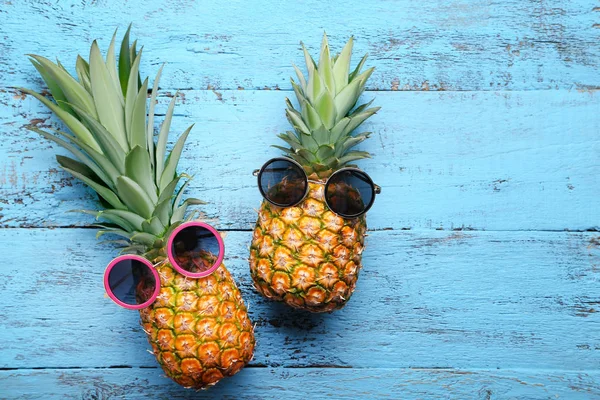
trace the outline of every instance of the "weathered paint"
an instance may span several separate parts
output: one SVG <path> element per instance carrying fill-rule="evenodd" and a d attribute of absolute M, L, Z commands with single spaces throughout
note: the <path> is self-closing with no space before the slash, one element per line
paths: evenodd
<path fill-rule="evenodd" d="M 368 88 L 379 90 L 516 90 L 599 87 L 600 46 L 597 26 L 600 22 L 597 0 L 580 0 L 567 2 L 559 0 L 508 0 L 495 2 L 478 0 L 445 0 L 392 2 L 384 0 L 346 1 L 343 5 L 316 0 L 294 1 L 265 0 L 252 2 L 176 1 L 151 1 L 63 0 L 59 1 L 19 0 L 1 0 L 0 5 L 0 86 L 30 85 L 35 81 L 29 64 L 22 54 L 33 53 L 59 57 L 66 65 L 74 62 L 76 53 L 88 54 L 90 41 L 99 37 L 106 48 L 116 25 L 124 28 L 133 21 L 136 36 L 145 46 L 144 66 L 169 63 L 170 74 L 161 83 L 166 88 L 269 89 L 289 89 L 290 62 L 302 63 L 299 41 L 304 41 L 316 53 L 323 31 L 328 31 L 333 48 L 340 48 L 350 35 L 356 36 L 356 55 L 369 52 L 371 63 L 377 67 Z"/>
<path fill-rule="evenodd" d="M 529 91 L 523 92 L 371 92 L 364 94 L 365 101 L 372 98 L 383 108 L 363 126 L 375 134 L 360 147 L 373 153 L 373 159 L 361 160 L 360 164 L 383 189 L 369 214 L 368 222 L 371 229 L 392 229 L 583 230 L 599 228 L 600 212 L 597 202 L 600 183 L 600 96 L 596 93 L 580 93 L 576 91 Z M 183 91 L 173 122 L 174 132 L 181 132 L 192 123 L 197 123 L 188 139 L 188 150 L 184 153 L 180 168 L 196 176 L 188 192 L 211 203 L 202 210 L 223 229 L 251 229 L 256 219 L 255 209 L 260 205 L 260 197 L 252 171 L 280 152 L 269 145 L 284 144 L 275 134 L 290 129 L 284 115 L 284 98 L 293 94 L 274 91 L 221 91 L 218 96 L 211 91 Z M 10 105 L 0 110 L 0 133 L 5 139 L 0 145 L 0 224 L 4 226 L 69 226 L 90 224 L 89 216 L 65 212 L 74 209 L 89 209 L 96 205 L 95 197 L 67 174 L 60 170 L 54 157 L 58 147 L 21 126 L 32 122 L 42 127 L 56 122 L 35 98 L 24 98 L 9 91 L 0 94 L 0 101 Z M 161 97 L 159 109 L 165 110 L 170 97 Z"/>
<path fill-rule="evenodd" d="M 61 1 L 0 0 L 0 227 L 0 299 L 0 399 L 217 398 L 376 398 L 579 399 L 600 398 L 600 243 L 597 232 L 565 233 L 599 229 L 600 141 L 600 73 L 600 9 L 597 0 L 391 2 L 383 0 L 364 2 L 254 2 L 70 0 Z M 162 111 L 177 88 L 182 91 L 173 126 L 177 132 L 196 122 L 181 168 L 197 176 L 188 193 L 211 202 L 202 209 L 217 227 L 228 230 L 226 263 L 240 284 L 256 325 L 258 342 L 255 360 L 242 373 L 205 393 L 188 392 L 161 376 L 135 314 L 118 308 L 103 295 L 100 276 L 115 250 L 96 241 L 87 217 L 65 211 L 95 206 L 93 194 L 56 167 L 54 146 L 22 128 L 28 123 L 44 128 L 57 122 L 37 101 L 20 94 L 12 86 L 43 87 L 24 53 L 58 56 L 70 69 L 77 53 L 85 54 L 94 37 L 106 48 L 115 26 L 125 27 L 130 21 L 145 50 L 143 73 L 152 75 L 164 61 Z M 290 93 L 291 62 L 303 64 L 298 41 L 303 40 L 315 52 L 324 29 L 336 49 L 353 33 L 356 39 L 356 55 L 367 51 L 376 70 L 363 99 L 373 98 L 383 109 L 364 126 L 375 135 L 361 146 L 375 155 L 360 164 L 384 189 L 369 214 L 370 236 L 356 293 L 345 309 L 330 315 L 310 315 L 265 301 L 252 290 L 245 257 L 259 197 L 251 171 L 275 154 L 276 133 L 288 129 L 282 102 Z"/>

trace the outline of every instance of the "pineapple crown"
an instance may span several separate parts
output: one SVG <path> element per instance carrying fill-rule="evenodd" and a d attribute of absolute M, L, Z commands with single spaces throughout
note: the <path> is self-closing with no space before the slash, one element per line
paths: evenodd
<path fill-rule="evenodd" d="M 279 135 L 290 147 L 273 146 L 284 151 L 286 155 L 300 163 L 309 175 L 315 174 L 320 178 L 325 178 L 337 170 L 353 161 L 370 157 L 369 152 L 352 150 L 357 145 L 370 136 L 371 132 L 353 134 L 353 131 L 367 119 L 378 111 L 380 107 L 370 107 L 372 100 L 355 108 L 358 99 L 365 89 L 366 82 L 374 70 L 374 66 L 360 73 L 368 55 L 364 55 L 354 70 L 350 73 L 350 66 L 353 43 L 353 36 L 348 41 L 341 52 L 331 58 L 327 36 L 324 33 L 318 65 L 308 52 L 303 43 L 301 43 L 308 72 L 307 80 L 298 67 L 294 65 L 299 83 L 290 78 L 300 109 L 295 109 L 290 100 L 286 98 L 286 115 L 294 130 Z"/>
<path fill-rule="evenodd" d="M 115 52 L 116 30 L 104 61 L 96 40 L 92 44 L 88 61 L 78 55 L 75 68 L 77 77 L 72 76 L 59 61 L 55 63 L 39 55 L 29 55 L 30 60 L 45 82 L 54 101 L 32 90 L 20 89 L 40 101 L 59 117 L 71 133 L 52 129 L 52 133 L 31 126 L 27 127 L 68 150 L 76 159 L 60 155 L 55 157 L 62 168 L 91 187 L 98 195 L 103 209 L 83 212 L 94 215 L 101 229 L 96 236 L 114 234 L 126 239 L 114 241 L 124 246 L 123 252 L 143 254 L 152 251 L 158 251 L 165 246 L 168 233 L 183 222 L 188 206 L 204 202 L 193 198 L 183 199 L 183 194 L 192 177 L 176 171 L 185 141 L 192 127 L 187 128 L 178 139 L 168 156 L 166 147 L 177 94 L 173 96 L 155 142 L 154 126 L 155 106 L 162 65 L 154 80 L 149 108 L 147 112 L 148 78 L 141 82 L 139 68 L 143 49 L 136 50 L 137 41 L 129 43 L 130 25 L 121 42 L 118 65 Z"/>

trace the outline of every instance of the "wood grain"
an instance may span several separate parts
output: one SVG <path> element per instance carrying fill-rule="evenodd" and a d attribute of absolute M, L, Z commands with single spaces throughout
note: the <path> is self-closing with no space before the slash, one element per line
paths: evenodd
<path fill-rule="evenodd" d="M 161 371 L 154 368 L 116 368 L 112 369 L 80 369 L 0 371 L 0 386 L 6 391 L 0 394 L 0 400 L 16 392 L 24 400 L 53 398 L 86 400 L 127 399 L 274 399 L 332 398 L 337 399 L 376 398 L 395 399 L 401 398 L 470 399 L 487 400 L 500 398 L 526 400 L 535 399 L 552 399 L 589 400 L 600 396 L 600 373 L 563 372 L 520 370 L 502 370 L 386 369 L 382 368 L 350 369 L 328 368 L 323 369 L 247 368 L 235 376 L 206 391 L 199 392 L 183 389 L 161 375 Z M 40 394 L 40 387 L 44 388 L 44 394 Z"/>
<path fill-rule="evenodd" d="M 54 1 L 24 0 L 14 1 L 2 0 L 0 4 L 0 38 L 0 86 L 30 86 L 34 81 L 30 66 L 23 54 L 32 53 L 59 58 L 67 65 L 74 63 L 76 53 L 87 54 L 91 41 L 99 37 L 105 49 L 116 26 L 123 28 L 133 21 L 135 35 L 145 47 L 145 66 L 168 62 L 171 73 L 162 84 L 167 88 L 272 89 L 290 89 L 291 62 L 302 64 L 299 42 L 303 40 L 316 54 L 323 31 L 329 32 L 333 48 L 340 49 L 350 35 L 356 36 L 356 54 L 370 53 L 372 65 L 378 67 L 368 86 L 374 90 L 513 90 L 591 88 L 600 86 L 600 43 L 598 39 L 599 14 L 597 0 L 580 0 L 567 2 L 559 0 L 510 0 L 498 2 L 474 0 L 404 2 L 380 0 L 344 2 L 343 6 L 315 0 L 301 2 L 268 0 L 247 2 L 177 1 L 144 1 L 68 0 Z"/>
<path fill-rule="evenodd" d="M 336 2 L 163 0 L 0 0 L 0 251 L 4 258 L 0 266 L 0 399 L 290 398 L 600 399 L 600 242 L 599 231 L 600 145 L 600 3 L 596 0 L 507 0 L 502 2 L 463 0 L 417 2 L 380 0 Z M 61 60 L 71 70 L 77 53 L 86 55 L 94 38 L 105 50 L 116 25 L 122 32 L 129 22 L 144 48 L 143 74 L 152 75 L 165 62 L 158 109 L 163 111 L 177 89 L 182 90 L 174 121 L 174 134 L 195 123 L 180 169 L 196 176 L 188 195 L 210 201 L 202 210 L 211 223 L 226 231 L 226 262 L 241 287 L 256 326 L 258 342 L 255 360 L 240 374 L 207 392 L 186 391 L 162 376 L 134 313 L 118 308 L 104 295 L 101 279 L 104 267 L 117 251 L 96 241 L 87 216 L 66 211 L 97 206 L 92 192 L 58 169 L 54 156 L 60 149 L 23 128 L 29 123 L 42 128 L 60 125 L 38 102 L 14 90 L 17 85 L 42 90 L 43 84 L 23 54 L 34 53 Z M 360 164 L 383 189 L 369 215 L 370 236 L 356 293 L 345 309 L 330 315 L 310 315 L 264 301 L 252 288 L 245 256 L 260 199 L 251 171 L 279 152 L 269 146 L 277 143 L 276 134 L 289 128 L 283 110 L 293 63 L 301 65 L 300 39 L 316 54 L 324 30 L 335 50 L 354 34 L 356 55 L 368 52 L 376 70 L 363 97 L 384 108 L 364 127 L 375 134 L 360 147 L 375 154 Z"/>
<path fill-rule="evenodd" d="M 313 315 L 268 302 L 252 290 L 246 258 L 250 232 L 229 232 L 225 239 L 227 256 L 225 261 L 241 288 L 257 330 L 257 349 L 253 364 L 257 366 L 309 367 L 326 366 L 352 367 L 493 369 L 530 368 L 561 370 L 597 370 L 600 363 L 600 297 L 597 290 L 600 271 L 594 233 L 380 231 L 370 233 L 364 257 L 364 268 L 354 296 L 345 309 L 330 315 Z M 138 367 L 151 367 L 157 365 L 138 322 L 139 314 L 117 307 L 104 294 L 101 274 L 116 251 L 95 242 L 93 229 L 2 229 L 0 235 L 5 261 L 0 266 L 0 295 L 4 303 L 0 311 L 0 332 L 11 340 L 3 347 L 0 368 L 106 367 L 124 365 Z"/>
<path fill-rule="evenodd" d="M 600 179 L 600 98 L 599 94 L 562 91 L 523 92 L 384 92 L 364 94 L 365 101 L 374 97 L 376 104 L 384 108 L 363 127 L 375 134 L 359 147 L 373 153 L 373 158 L 359 163 L 383 189 L 369 214 L 368 222 L 371 229 L 584 230 L 599 229 L 600 211 L 597 202 Z M 261 200 L 251 171 L 281 152 L 269 146 L 282 143 L 275 134 L 290 128 L 283 113 L 285 93 L 273 91 L 184 91 L 173 122 L 173 138 L 194 122 L 180 169 L 196 176 L 188 193 L 211 203 L 202 209 L 219 227 L 229 229 L 250 229 L 255 221 L 255 211 Z M 60 170 L 54 158 L 58 147 L 21 126 L 32 123 L 40 127 L 56 124 L 56 120 L 33 98 L 22 98 L 10 90 L 0 94 L 0 102 L 9 106 L 0 109 L 0 192 L 0 225 L 12 227 L 82 226 L 91 222 L 88 216 L 66 212 L 75 209 L 91 209 L 98 205 L 92 192 Z M 165 110 L 170 97 L 160 97 L 159 111 Z"/>

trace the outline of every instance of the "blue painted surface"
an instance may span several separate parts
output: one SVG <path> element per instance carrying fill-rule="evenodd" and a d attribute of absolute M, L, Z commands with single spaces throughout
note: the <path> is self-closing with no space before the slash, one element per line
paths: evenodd
<path fill-rule="evenodd" d="M 347 2 L 342 6 L 320 2 L 240 2 L 152 1 L 0 1 L 0 227 L 0 299 L 0 398 L 112 398 L 457 398 L 580 399 L 600 398 L 600 234 L 600 98 L 595 90 L 600 84 L 600 9 L 597 1 L 517 1 Z M 176 89 L 182 92 L 172 127 L 178 132 L 196 121 L 181 167 L 197 176 L 188 193 L 211 203 L 202 209 L 217 227 L 226 230 L 227 264 L 241 287 L 257 331 L 256 357 L 247 369 L 204 393 L 188 392 L 161 376 L 135 314 L 117 308 L 103 295 L 101 273 L 115 250 L 97 242 L 85 216 L 65 211 L 94 206 L 92 192 L 57 169 L 54 146 L 22 128 L 27 123 L 50 127 L 58 122 L 34 100 L 20 95 L 11 86 L 43 87 L 23 53 L 58 56 L 69 68 L 95 37 L 106 45 L 115 26 L 130 23 L 145 48 L 144 74 L 152 75 L 164 60 L 162 110 Z M 376 134 L 362 146 L 376 156 L 360 164 L 385 189 L 367 218 L 371 230 L 356 293 L 346 308 L 331 315 L 310 315 L 267 302 L 253 291 L 246 260 L 251 229 L 260 200 L 251 171 L 275 154 L 276 134 L 287 127 L 283 111 L 292 61 L 301 65 L 300 40 L 315 48 L 325 28 L 335 48 L 354 33 L 357 53 L 368 51 L 377 70 L 364 97 L 384 107 L 367 127 Z"/>

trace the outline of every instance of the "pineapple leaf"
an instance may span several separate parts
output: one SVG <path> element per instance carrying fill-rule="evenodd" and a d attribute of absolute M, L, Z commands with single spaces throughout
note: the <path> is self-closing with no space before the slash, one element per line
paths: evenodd
<path fill-rule="evenodd" d="M 151 199 L 145 191 L 137 183 L 127 176 L 121 176 L 117 178 L 116 184 L 117 192 L 119 196 L 127 206 L 131 210 L 137 214 L 147 219 L 151 217 L 154 207 L 154 205 Z"/>
<path fill-rule="evenodd" d="M 46 84 L 52 96 L 57 103 L 64 111 L 68 112 L 73 116 L 74 112 L 71 107 L 66 104 L 67 99 L 65 95 L 60 87 L 56 82 L 36 60 L 30 58 L 30 61 L 39 73 Z M 58 102 L 63 102 L 62 104 Z"/>
<path fill-rule="evenodd" d="M 323 35 L 321 50 L 318 67 L 318 71 L 323 83 L 327 87 L 329 92 L 335 93 L 335 82 L 334 77 L 332 72 L 331 59 L 328 42 L 326 34 Z"/>
<path fill-rule="evenodd" d="M 148 115 L 147 130 L 146 135 L 148 151 L 153 156 L 150 159 L 153 168 L 155 164 L 154 156 L 154 113 L 159 83 L 162 72 L 164 65 L 163 63 L 159 69 L 155 79 L 153 85 Z"/>
<path fill-rule="evenodd" d="M 113 207 L 117 209 L 125 210 L 127 208 L 119 199 L 116 194 L 108 188 L 98 183 L 84 175 L 78 172 L 63 166 L 62 168 L 77 178 L 81 180 L 89 186 Z"/>
<path fill-rule="evenodd" d="M 352 51 L 353 45 L 353 37 L 350 38 L 337 58 L 334 65 L 333 70 L 333 75 L 335 80 L 336 94 L 340 92 L 348 83 L 348 77 Z"/>
<path fill-rule="evenodd" d="M 325 91 L 317 101 L 316 104 L 316 110 L 320 118 L 327 129 L 331 129 L 334 125 L 336 121 L 336 113 L 334 101 L 329 91 Z"/>
<path fill-rule="evenodd" d="M 131 117 L 129 142 L 131 147 L 138 146 L 142 148 L 146 151 L 146 147 L 148 143 L 146 136 L 146 109 L 147 91 L 148 79 L 146 78 L 142 85 L 136 98 Z M 149 170 L 152 171 L 151 164 Z"/>
<path fill-rule="evenodd" d="M 360 71 L 365 63 L 368 56 L 368 54 L 365 54 L 362 58 L 361 60 L 354 70 L 349 76 L 348 78 L 348 82 L 352 82 L 360 73 Z"/>
<path fill-rule="evenodd" d="M 117 91 L 118 89 L 114 84 L 105 64 L 96 41 L 94 41 L 91 48 L 90 55 L 90 75 L 92 87 L 93 98 L 97 112 L 99 121 L 119 144 L 126 150 L 128 150 L 128 145 L 126 139 L 126 134 L 124 122 L 124 115 Z"/>
<path fill-rule="evenodd" d="M 124 106 L 124 101 L 123 92 L 122 92 L 118 74 L 117 63 L 115 53 L 115 44 L 117 31 L 116 29 L 113 35 L 107 52 L 106 63 L 107 69 L 111 78 L 113 85 L 116 89 L 118 98 L 119 98 L 121 107 Z"/>
<path fill-rule="evenodd" d="M 83 163 L 68 157 L 60 155 L 56 155 L 56 159 L 60 166 L 65 169 L 75 171 L 93 181 L 101 185 L 101 180 L 95 172 L 85 164 Z"/>
<path fill-rule="evenodd" d="M 141 186 L 154 204 L 159 200 L 158 199 L 156 188 L 152 175 L 149 155 L 147 151 L 136 145 L 127 155 L 125 161 L 125 171 L 126 175 Z"/>
<path fill-rule="evenodd" d="M 33 96 L 40 101 L 59 117 L 78 138 L 95 150 L 101 152 L 102 150 L 91 133 L 77 118 L 65 111 L 56 104 L 35 92 L 27 89 L 21 88 L 20 90 Z"/>
<path fill-rule="evenodd" d="M 141 54 L 134 59 L 131 69 L 129 77 L 127 92 L 125 98 L 125 115 L 127 138 L 129 143 L 132 144 L 132 138 L 131 125 L 133 117 L 133 111 L 139 91 L 138 85 L 138 81 L 139 67 L 141 60 Z"/>
<path fill-rule="evenodd" d="M 164 167 L 165 158 L 167 141 L 173 113 L 174 108 L 178 92 L 173 97 L 170 103 L 164 120 L 161 126 L 156 147 L 155 172 L 156 176 L 155 176 L 157 187 L 160 187 L 160 180 L 161 180 Z"/>
<path fill-rule="evenodd" d="M 160 202 L 159 202 L 152 215 L 158 217 L 161 222 L 164 226 L 168 226 L 170 220 L 172 209 L 173 209 L 172 204 L 172 198 L 167 198 Z"/>
<path fill-rule="evenodd" d="M 356 103 L 359 93 L 361 80 L 353 80 L 350 84 L 345 87 L 336 97 L 334 101 L 337 115 L 346 115 L 352 108 Z"/>
<path fill-rule="evenodd" d="M 176 174 L 176 169 L 186 140 L 190 132 L 194 125 L 189 126 L 179 138 L 174 146 L 165 163 L 164 170 L 161 177 L 159 188 L 162 191 L 174 178 Z"/>
<path fill-rule="evenodd" d="M 89 71 L 89 65 L 85 59 L 78 55 L 76 63 L 76 71 L 79 81 L 86 90 L 86 91 L 90 92 L 92 91 L 91 87 L 91 83 Z"/>
<path fill-rule="evenodd" d="M 303 74 L 298 67 L 294 64 L 293 63 L 293 68 L 294 68 L 298 78 L 300 85 L 303 90 L 306 88 L 306 82 L 305 78 Z"/>
<path fill-rule="evenodd" d="M 370 153 L 363 151 L 353 151 L 348 153 L 339 159 L 339 161 L 340 165 L 344 165 L 352 161 L 358 160 L 371 157 Z"/>
<path fill-rule="evenodd" d="M 70 152 L 82 162 L 91 170 L 107 185 L 113 190 L 113 179 L 104 171 L 100 168 L 91 155 L 89 157 L 84 153 L 70 143 L 56 136 L 32 126 L 31 126 L 26 128 L 37 133 L 61 146 Z M 70 136 L 63 132 L 62 134 L 72 140 L 78 140 L 75 138 Z"/>
<path fill-rule="evenodd" d="M 302 105 L 302 116 L 304 121 L 307 121 L 309 128 L 310 126 L 310 131 L 316 130 L 323 125 L 321 118 L 319 114 L 307 100 Z"/>
<path fill-rule="evenodd" d="M 149 247 L 152 247 L 158 238 L 158 237 L 149 233 L 143 232 L 136 232 L 136 233 L 132 235 L 130 239 L 134 242 L 141 243 Z"/>
<path fill-rule="evenodd" d="M 104 230 L 99 230 L 96 235 L 96 239 L 98 239 L 103 236 L 107 234 L 111 234 L 115 235 L 129 239 L 134 235 L 130 232 L 120 229 L 102 229 Z M 129 244 L 129 242 L 125 241 L 125 243 Z"/>
<path fill-rule="evenodd" d="M 127 210 L 113 209 L 108 209 L 99 212 L 97 218 L 104 218 L 110 221 L 118 224 L 122 227 L 118 222 L 112 221 L 117 219 L 119 220 L 126 221 L 127 225 L 131 227 L 131 230 L 142 230 L 142 224 L 145 219 L 138 215 L 133 212 Z"/>
<path fill-rule="evenodd" d="M 127 94 L 127 88 L 130 74 L 131 64 L 130 54 L 129 47 L 129 40 L 131 27 L 131 23 L 127 29 L 122 41 L 121 45 L 118 65 L 120 85 L 122 90 L 123 97 Z"/>
<path fill-rule="evenodd" d="M 101 147 L 103 152 L 111 161 L 120 173 L 124 172 L 125 151 L 113 140 L 111 135 L 102 124 L 89 115 L 84 111 L 75 106 L 74 107 L 75 109 L 93 133 L 93 137 L 97 140 Z"/>
<path fill-rule="evenodd" d="M 156 235 L 162 235 L 166 228 L 157 216 L 152 216 L 151 218 L 143 222 L 142 225 L 143 232 L 149 232 Z"/>
<path fill-rule="evenodd" d="M 93 116 L 98 117 L 92 96 L 86 91 L 84 87 L 62 68 L 43 57 L 35 55 L 29 55 L 40 64 L 61 89 L 70 104 L 74 104 L 85 110 Z"/>
<path fill-rule="evenodd" d="M 181 174 L 171 181 L 164 189 L 160 191 L 160 195 L 158 201 L 159 204 L 165 200 L 169 200 L 173 198 L 178 183 L 181 178 L 186 176 L 188 175 L 182 174 Z"/>
<path fill-rule="evenodd" d="M 109 181 L 105 181 L 106 184 L 111 187 L 111 190 L 114 189 L 114 185 L 116 181 L 116 178 L 120 175 L 112 163 L 102 154 L 96 151 L 80 141 L 79 139 L 62 131 L 53 129 L 53 131 L 74 143 L 87 153 L 87 154 L 105 173 L 109 179 Z M 74 155 L 78 155 L 77 154 L 73 152 Z"/>

